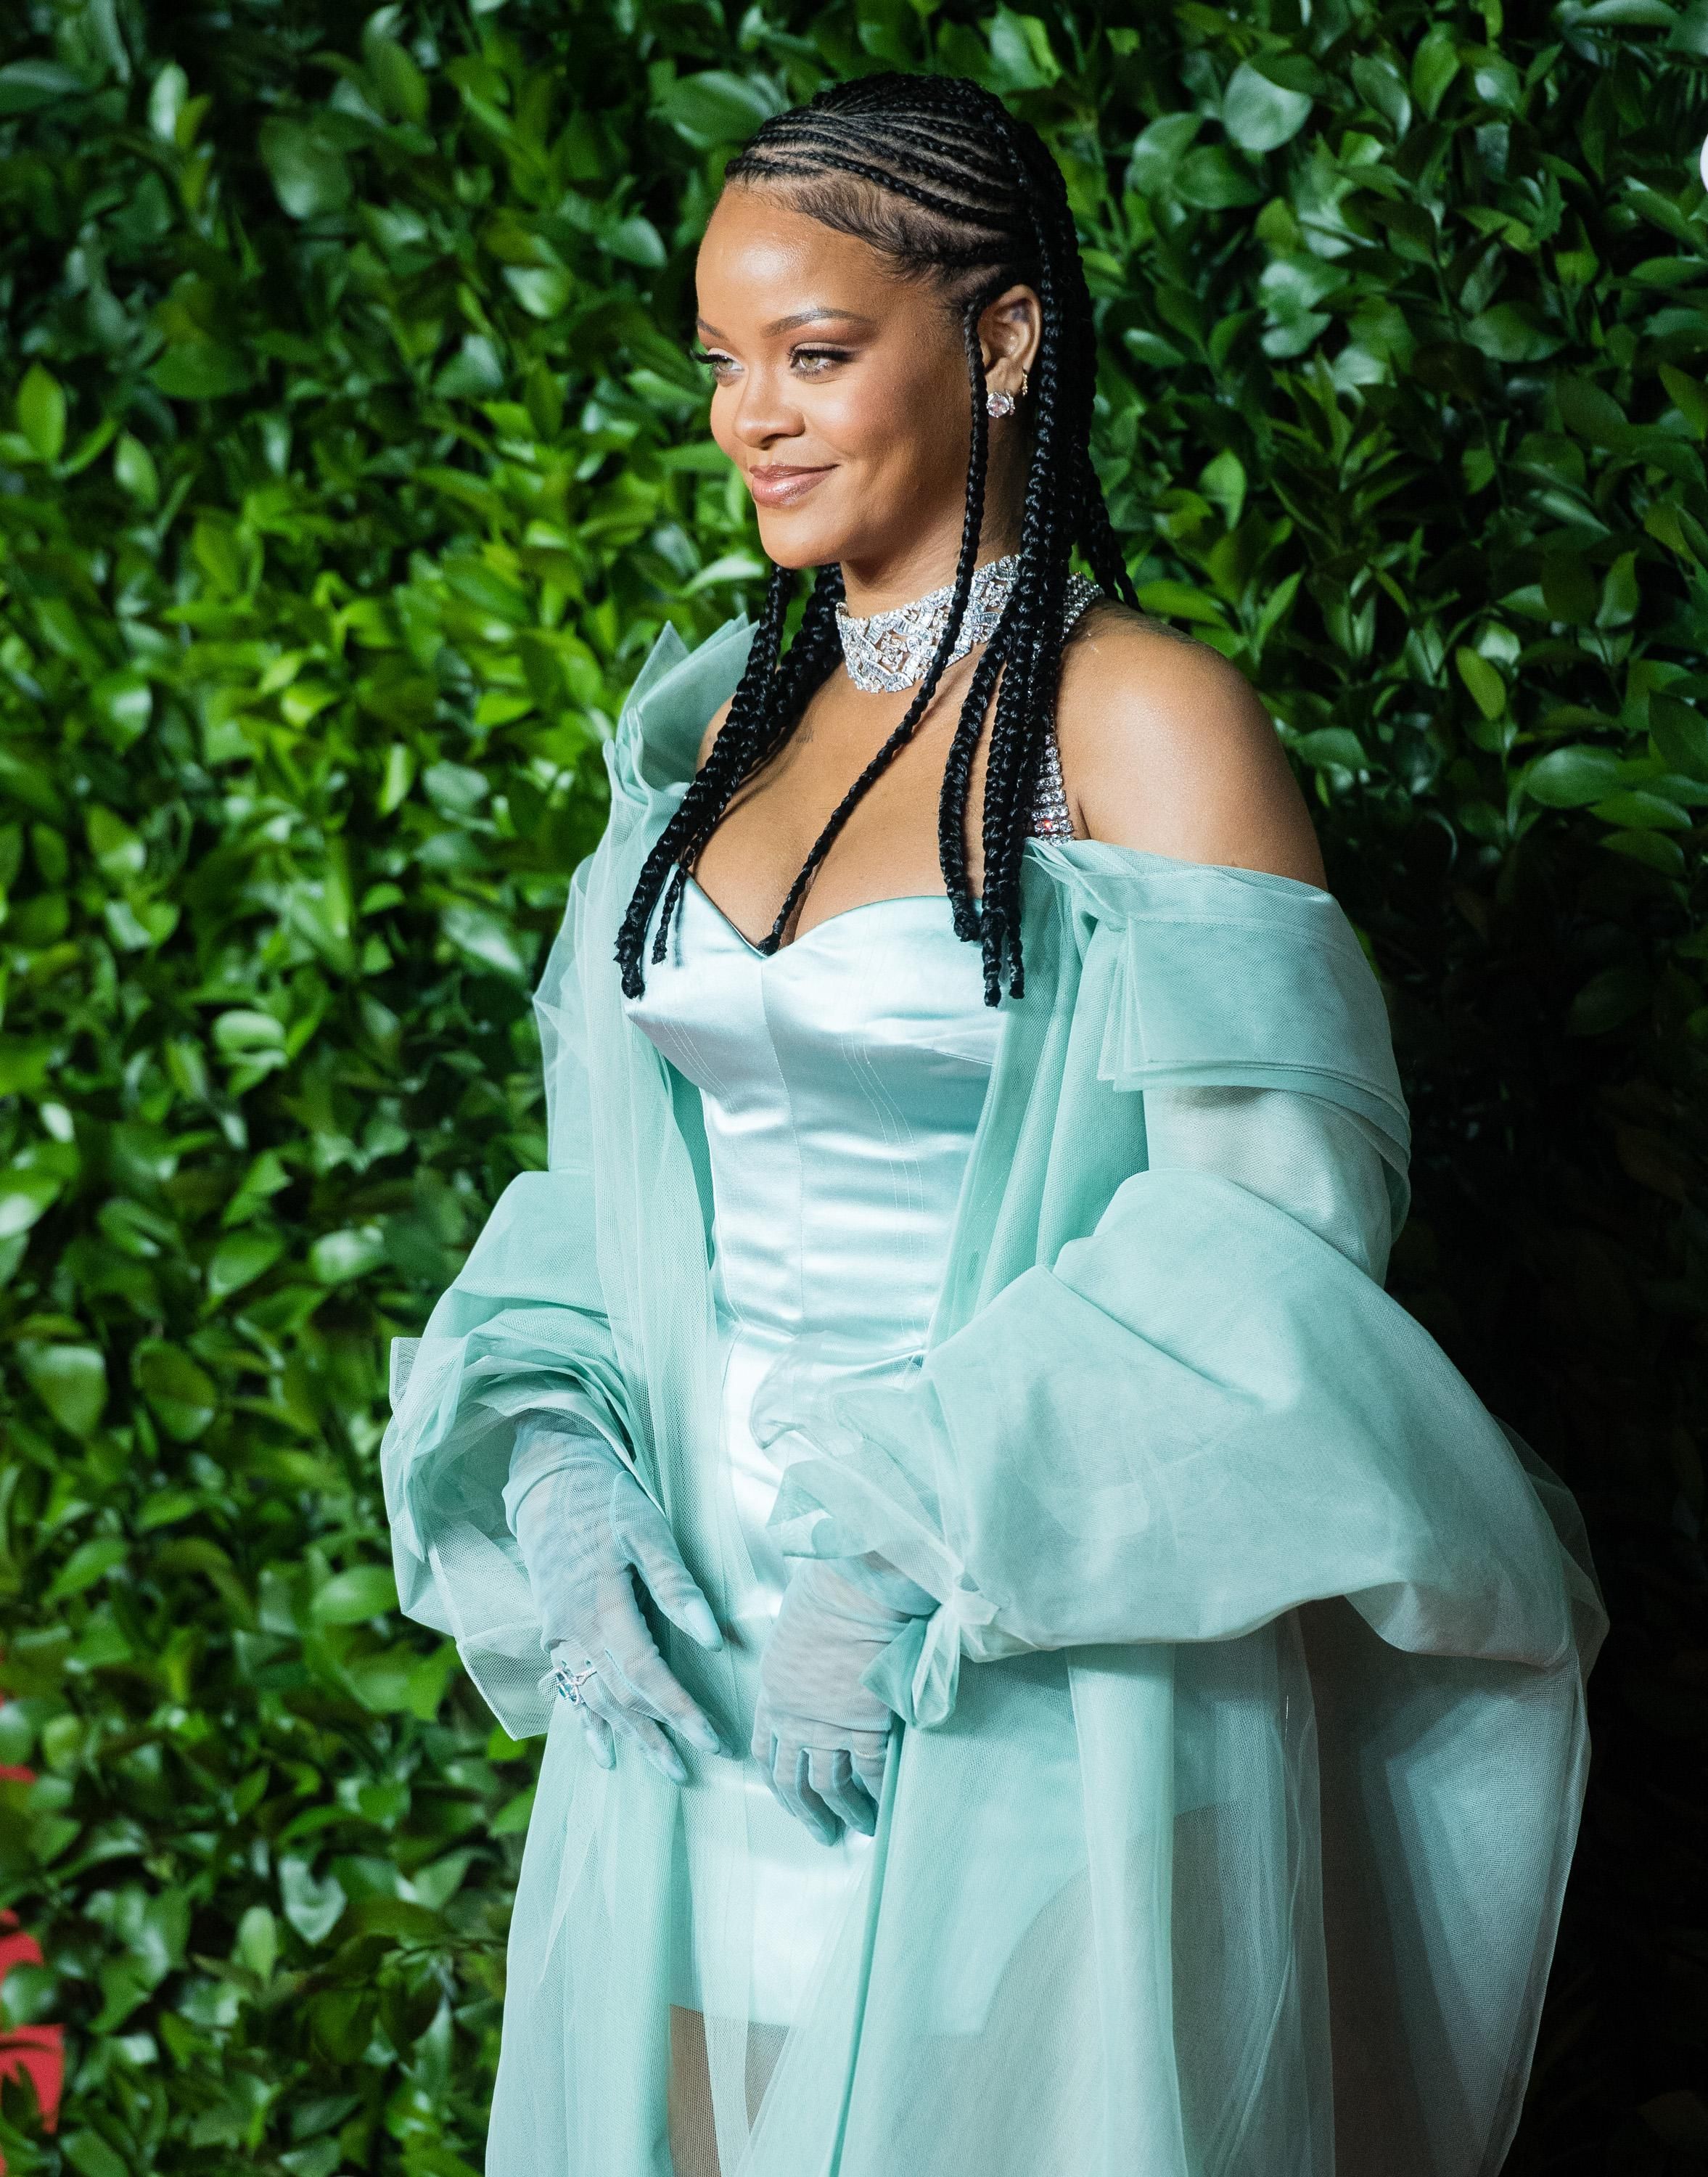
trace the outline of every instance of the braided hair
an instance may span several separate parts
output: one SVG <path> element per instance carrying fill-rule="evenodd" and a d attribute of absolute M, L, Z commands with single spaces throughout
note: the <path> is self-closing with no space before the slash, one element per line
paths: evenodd
<path fill-rule="evenodd" d="M 961 77 L 883 72 L 821 89 L 807 105 L 772 116 L 727 166 L 724 182 L 780 188 L 792 208 L 882 250 L 901 276 L 930 281 L 961 323 L 972 396 L 966 510 L 947 625 L 909 711 L 829 816 L 760 949 L 774 953 L 802 895 L 859 799 L 908 742 L 935 695 L 962 624 L 981 540 L 989 434 L 978 321 L 985 307 L 1016 282 L 1032 286 L 1041 304 L 1041 344 L 1029 377 L 1036 412 L 1023 508 L 1017 578 L 974 673 L 947 758 L 939 810 L 939 855 L 958 936 L 982 945 L 985 1002 L 999 1004 L 1005 966 L 1012 997 L 1024 994 L 1020 929 L 1020 864 L 1057 693 L 1069 555 L 1077 544 L 1104 591 L 1138 603 L 1089 454 L 1096 359 L 1092 310 L 1061 172 L 1035 130 L 980 85 Z M 843 653 L 834 608 L 844 592 L 839 565 L 818 568 L 799 630 L 784 654 L 781 644 L 794 571 L 774 566 L 746 663 L 722 730 L 643 865 L 615 946 L 625 996 L 641 996 L 645 933 L 661 890 L 665 895 L 651 958 L 662 961 L 670 922 L 700 852 L 739 788 L 783 745 Z M 975 904 L 966 866 L 965 820 L 972 759 L 999 671 L 982 808 L 983 889 Z"/>

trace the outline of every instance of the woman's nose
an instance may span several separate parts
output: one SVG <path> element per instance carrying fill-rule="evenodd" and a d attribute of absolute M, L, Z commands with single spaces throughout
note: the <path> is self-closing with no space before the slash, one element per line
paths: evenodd
<path fill-rule="evenodd" d="M 737 396 L 734 429 L 743 443 L 760 449 L 776 440 L 799 436 L 805 426 L 798 405 L 789 397 L 789 389 L 778 373 L 764 368 L 753 368 L 741 379 Z"/>

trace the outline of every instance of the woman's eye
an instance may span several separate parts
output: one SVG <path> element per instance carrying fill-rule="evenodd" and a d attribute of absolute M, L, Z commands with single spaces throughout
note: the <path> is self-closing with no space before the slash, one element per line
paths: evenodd
<path fill-rule="evenodd" d="M 790 362 L 797 374 L 813 377 L 824 375 L 830 368 L 851 360 L 851 352 L 839 348 L 797 348 L 791 351 Z M 736 368 L 734 358 L 721 352 L 694 348 L 690 350 L 691 359 L 706 367 L 715 380 Z"/>

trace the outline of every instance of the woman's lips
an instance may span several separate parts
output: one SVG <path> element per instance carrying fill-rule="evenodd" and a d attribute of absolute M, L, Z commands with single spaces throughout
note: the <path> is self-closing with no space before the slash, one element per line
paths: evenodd
<path fill-rule="evenodd" d="M 802 499 L 832 472 L 832 464 L 816 467 L 799 467 L 780 465 L 769 465 L 749 470 L 748 479 L 752 495 L 756 503 L 770 505 L 790 505 Z"/>

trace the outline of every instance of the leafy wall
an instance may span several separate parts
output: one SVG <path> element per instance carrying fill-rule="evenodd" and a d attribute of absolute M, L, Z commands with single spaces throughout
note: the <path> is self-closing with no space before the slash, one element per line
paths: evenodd
<path fill-rule="evenodd" d="M 1701 1630 L 1708 931 L 1701 846 L 1708 793 L 1708 222 L 1694 156 L 1707 126 L 1708 7 L 1408 4 L 1046 10 L 761 0 L 741 14 L 691 0 L 423 0 L 360 19 L 314 0 L 27 0 L 0 63 L 0 1378 L 1 1708 L 0 1781 L 0 1900 L 42 1938 L 49 1963 L 6 1978 L 8 2015 L 68 2027 L 66 2107 L 52 2140 L 9 2088 L 0 2146 L 14 2171 L 460 2174 L 477 2167 L 531 1754 L 493 1732 L 443 1644 L 396 1617 L 375 1470 L 388 1338 L 416 1329 L 506 1179 L 543 1154 L 528 982 L 603 810 L 599 749 L 636 666 L 667 618 L 694 641 L 760 593 L 755 537 L 684 352 L 695 243 L 729 147 L 827 78 L 891 63 L 979 76 L 1043 128 L 1067 171 L 1103 330 L 1098 457 L 1144 599 L 1240 661 L 1262 690 L 1313 792 L 1335 883 L 1385 976 L 1419 1130 L 1418 1199 L 1394 1286 L 1582 1495 L 1618 1625 L 1596 1686 L 1598 1774 L 1517 2169 L 1648 2173 L 1702 2166 L 1708 2114 L 1688 2087 L 1708 2014 L 1708 1894 L 1701 1831 L 1708 1651 Z"/>

